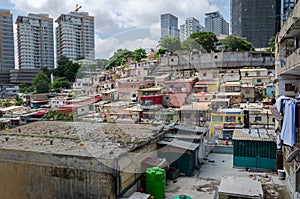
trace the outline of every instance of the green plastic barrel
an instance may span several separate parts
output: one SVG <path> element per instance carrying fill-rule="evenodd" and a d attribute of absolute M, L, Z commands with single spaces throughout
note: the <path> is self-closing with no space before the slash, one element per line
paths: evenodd
<path fill-rule="evenodd" d="M 186 195 L 178 195 L 180 196 L 175 196 L 174 199 L 192 199 L 190 196 Z"/>
<path fill-rule="evenodd" d="M 163 199 L 165 198 L 166 182 L 166 174 L 165 170 L 158 167 L 155 167 L 151 168 L 147 168 L 146 171 L 146 193 L 150 194 L 150 195 L 154 196 L 155 199 Z"/>

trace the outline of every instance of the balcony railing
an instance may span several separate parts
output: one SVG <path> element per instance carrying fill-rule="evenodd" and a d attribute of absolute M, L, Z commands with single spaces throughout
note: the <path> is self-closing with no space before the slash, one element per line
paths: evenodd
<path fill-rule="evenodd" d="M 288 56 L 285 60 L 281 60 L 278 68 L 278 72 L 276 73 L 280 74 L 290 70 L 296 67 L 300 66 L 300 48 L 297 49 L 297 50 Z"/>

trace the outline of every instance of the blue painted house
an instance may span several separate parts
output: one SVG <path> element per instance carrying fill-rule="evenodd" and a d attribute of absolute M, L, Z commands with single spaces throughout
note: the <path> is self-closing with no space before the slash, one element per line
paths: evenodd
<path fill-rule="evenodd" d="M 270 98 L 275 97 L 275 85 L 273 84 L 269 84 L 267 85 L 266 86 L 266 96 Z"/>

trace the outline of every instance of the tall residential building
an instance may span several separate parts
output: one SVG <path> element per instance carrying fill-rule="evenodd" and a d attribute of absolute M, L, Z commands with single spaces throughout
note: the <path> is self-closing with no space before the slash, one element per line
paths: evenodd
<path fill-rule="evenodd" d="M 211 32 L 217 35 L 217 36 L 222 35 L 229 35 L 229 24 L 223 17 L 219 11 L 215 11 L 217 12 L 205 13 L 205 31 L 207 32 Z"/>
<path fill-rule="evenodd" d="M 298 0 L 281 0 L 281 26 L 283 26 L 283 24 L 285 21 L 290 15 Z"/>
<path fill-rule="evenodd" d="M 58 25 L 56 29 L 57 56 L 57 60 L 58 58 L 63 55 L 67 57 L 71 60 L 74 60 L 79 58 L 83 58 L 89 60 L 95 60 L 95 38 L 94 21 L 94 17 L 89 15 L 87 12 L 71 12 L 68 14 L 61 14 L 56 21 Z"/>
<path fill-rule="evenodd" d="M 0 9 L 0 71 L 7 71 L 15 69 L 14 44 L 13 23 L 13 17 L 9 10 L 4 9 Z"/>
<path fill-rule="evenodd" d="M 193 17 L 188 17 L 190 18 L 186 18 L 185 23 L 181 25 L 180 26 L 180 40 L 182 41 L 187 39 L 192 33 L 204 31 L 204 27 L 201 25 L 197 19 Z"/>
<path fill-rule="evenodd" d="M 53 19 L 49 18 L 49 14 L 33 14 L 31 13 L 26 16 L 18 16 L 16 21 L 17 27 L 18 49 L 18 59 L 19 69 L 40 69 L 44 67 L 50 68 L 54 68 L 54 49 L 53 26 Z"/>
<path fill-rule="evenodd" d="M 161 38 L 163 38 L 167 36 L 174 37 L 179 37 L 178 20 L 179 19 L 175 16 L 169 13 L 165 14 L 162 14 L 161 17 Z"/>
<path fill-rule="evenodd" d="M 258 48 L 269 47 L 268 42 L 271 36 L 275 36 L 280 28 L 280 0 L 231 0 L 231 15 L 232 35 L 246 38 L 246 40 L 252 43 L 254 47 Z"/>

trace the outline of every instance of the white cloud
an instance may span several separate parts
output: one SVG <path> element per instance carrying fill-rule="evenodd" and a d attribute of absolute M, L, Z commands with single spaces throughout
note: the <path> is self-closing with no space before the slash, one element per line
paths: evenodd
<path fill-rule="evenodd" d="M 86 12 L 95 17 L 96 43 L 96 57 L 106 57 L 112 53 L 110 52 L 121 47 L 134 48 L 134 46 L 139 47 L 149 47 L 153 45 L 154 49 L 160 36 L 160 15 L 163 13 L 171 13 L 179 18 L 179 25 L 183 23 L 184 19 L 192 16 L 198 18 L 203 26 L 204 13 L 219 10 L 224 10 L 228 11 L 228 3 L 223 0 L 216 1 L 208 0 L 177 0 L 179 1 L 167 0 L 162 1 L 160 0 L 129 0 L 125 1 L 113 0 L 100 0 L 96 1 L 92 0 L 77 0 L 74 4 L 74 1 L 70 0 L 7 0 L 14 5 L 16 9 L 24 13 L 47 13 L 55 20 L 63 13 L 68 13 L 76 9 L 76 4 L 83 7 L 79 11 Z M 125 29 L 140 28 L 142 27 L 148 27 L 148 34 L 142 35 L 138 29 L 136 29 L 128 34 L 122 33 Z M 110 36 L 110 39 L 103 40 L 99 35 L 104 36 L 102 35 Z"/>
<path fill-rule="evenodd" d="M 150 50 L 151 48 L 155 49 L 158 43 L 157 41 L 159 40 L 160 34 L 157 33 L 159 29 L 149 28 L 141 28 L 137 29 L 133 29 L 119 33 L 103 41 L 100 37 L 96 36 L 95 38 L 96 44 L 96 57 L 102 58 L 106 58 L 112 56 L 114 52 L 118 49 L 123 49 L 134 50 L 141 47 L 147 50 Z"/>
<path fill-rule="evenodd" d="M 155 0 L 151 1 L 145 0 L 129 0 L 125 1 L 113 0 L 100 0 L 96 1 L 92 0 L 79 0 L 75 3 L 71 0 L 38 0 L 40 1 L 32 0 L 10 0 L 10 2 L 14 4 L 16 9 L 25 12 L 31 12 L 38 13 L 45 12 L 50 14 L 55 19 L 61 14 L 75 10 L 77 4 L 83 7 L 79 10 L 88 12 L 95 17 L 95 24 L 98 32 L 108 33 L 119 28 L 124 28 L 145 26 L 152 27 L 159 27 L 160 14 L 169 12 L 179 17 L 180 24 L 186 17 L 193 16 L 201 20 L 203 20 L 205 12 L 216 11 L 214 10 L 222 9 L 227 10 L 228 5 L 222 0 L 218 7 L 208 0 L 179 0 L 175 2 L 172 0 Z"/>

